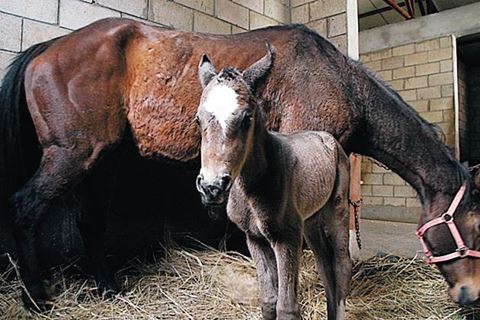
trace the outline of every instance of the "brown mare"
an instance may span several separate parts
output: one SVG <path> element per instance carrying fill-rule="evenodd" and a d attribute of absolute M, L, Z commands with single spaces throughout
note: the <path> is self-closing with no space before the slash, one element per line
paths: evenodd
<path fill-rule="evenodd" d="M 0 97 L 0 189 L 2 212 L 14 216 L 18 258 L 23 281 L 33 300 L 41 307 L 49 299 L 41 282 L 39 260 L 35 240 L 38 222 L 56 200 L 77 185 L 87 183 L 92 191 L 80 222 L 80 230 L 100 287 L 115 291 L 116 286 L 106 266 L 103 249 L 105 207 L 99 199 L 107 197 L 107 188 L 101 182 L 109 179 L 95 176 L 93 169 L 108 159 L 114 150 L 123 148 L 122 142 L 134 141 L 140 155 L 164 161 L 198 164 L 200 136 L 194 118 L 202 89 L 197 80 L 197 58 L 204 53 L 221 64 L 216 67 L 234 66 L 243 70 L 263 55 L 265 43 L 269 42 L 277 48 L 277 58 L 268 78 L 256 91 L 264 107 L 268 129 L 285 133 L 300 130 L 327 131 L 335 137 L 347 152 L 356 152 L 379 160 L 411 184 L 418 193 L 424 209 L 420 221 L 421 225 L 445 212 L 462 184 L 466 184 L 466 191 L 456 211 L 455 220 L 468 247 L 478 250 L 480 230 L 479 192 L 469 172 L 455 159 L 430 126 L 397 94 L 358 63 L 344 56 L 329 42 L 307 28 L 298 25 L 273 27 L 236 35 L 218 36 L 179 31 L 151 26 L 127 19 L 105 19 L 63 37 L 33 46 L 17 57 L 3 79 Z M 463 304 L 475 304 L 479 298 L 480 284 L 480 259 L 467 257 L 437 264 L 449 285 L 449 292 L 454 301 Z M 435 256 L 450 253 L 457 247 L 444 224 L 429 229 L 424 236 L 427 244 Z M 32 301 L 24 295 L 27 306 L 32 306 Z"/>
<path fill-rule="evenodd" d="M 317 270 L 322 278 L 327 295 L 328 319 L 345 319 L 345 301 L 351 279 L 352 263 L 348 250 L 349 236 L 349 217 L 348 210 L 349 188 L 349 159 L 336 139 L 327 132 L 306 131 L 285 135 L 268 131 L 265 127 L 265 115 L 255 96 L 256 89 L 271 69 L 275 58 L 275 50 L 269 46 L 267 55 L 240 73 L 236 68 L 224 68 L 217 74 L 207 56 L 203 56 L 199 66 L 199 75 L 203 91 L 196 118 L 201 132 L 201 169 L 197 179 L 197 188 L 205 205 L 210 206 L 224 205 L 228 198 L 227 215 L 246 235 L 248 247 L 255 262 L 261 291 L 263 319 L 301 319 L 297 298 L 299 267 L 301 257 L 303 235 L 315 255 Z"/>

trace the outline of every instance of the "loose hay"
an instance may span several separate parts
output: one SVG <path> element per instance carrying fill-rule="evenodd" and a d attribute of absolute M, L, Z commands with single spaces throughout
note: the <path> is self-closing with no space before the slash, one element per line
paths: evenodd
<path fill-rule="evenodd" d="M 0 315 L 7 319 L 47 319 L 260 319 L 259 295 L 253 263 L 249 258 L 233 252 L 225 253 L 210 249 L 202 251 L 192 251 L 169 249 L 165 257 L 153 264 L 143 264 L 137 261 L 130 262 L 128 269 L 121 270 L 117 276 L 124 289 L 124 293 L 110 300 L 100 298 L 95 293 L 94 282 L 90 279 L 81 279 L 77 276 L 65 276 L 61 269 L 56 270 L 52 282 L 55 299 L 55 307 L 50 313 L 33 315 L 25 311 L 19 301 L 20 281 L 7 281 L 5 275 L 0 276 Z M 432 267 L 415 260 L 388 256 L 372 258 L 355 264 L 351 294 L 347 303 L 347 319 L 462 319 L 461 310 L 448 300 L 445 283 L 440 274 Z M 305 319 L 326 319 L 326 303 L 323 288 L 316 276 L 313 257 L 310 251 L 305 251 L 301 273 L 301 306 Z"/>

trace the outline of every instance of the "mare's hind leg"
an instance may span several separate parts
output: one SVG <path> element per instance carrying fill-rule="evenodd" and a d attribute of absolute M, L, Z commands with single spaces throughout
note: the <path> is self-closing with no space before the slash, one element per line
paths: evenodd
<path fill-rule="evenodd" d="M 40 266 L 35 241 L 38 222 L 54 201 L 63 195 L 84 176 L 95 162 L 105 145 L 98 143 L 94 149 L 83 146 L 78 146 L 70 148 L 54 145 L 44 149 L 40 165 L 33 177 L 29 180 L 23 188 L 13 195 L 12 199 L 15 221 L 14 231 L 17 244 L 17 250 L 21 275 L 25 286 L 22 297 L 27 308 L 42 309 L 48 308 L 48 296 L 42 284 L 40 276 Z"/>
<path fill-rule="evenodd" d="M 90 262 L 97 285 L 100 293 L 104 293 L 108 296 L 119 291 L 119 287 L 108 267 L 105 255 L 105 233 L 107 216 L 113 199 L 116 179 L 115 179 L 119 164 L 119 160 L 111 153 L 105 161 L 88 176 L 82 184 L 84 199 L 82 205 L 81 216 L 78 223 L 79 230 L 82 237 L 86 252 Z"/>
<path fill-rule="evenodd" d="M 264 320 L 276 319 L 276 306 L 278 294 L 278 279 L 276 258 L 273 250 L 268 242 L 264 239 L 254 238 L 247 236 L 247 244 L 251 255 L 255 263 L 261 292 L 262 315 Z"/>

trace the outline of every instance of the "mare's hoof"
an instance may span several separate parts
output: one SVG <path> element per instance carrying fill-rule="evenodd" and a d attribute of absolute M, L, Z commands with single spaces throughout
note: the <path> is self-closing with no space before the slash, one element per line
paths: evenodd
<path fill-rule="evenodd" d="M 120 287 L 116 284 L 117 283 L 113 281 L 109 283 L 101 283 L 103 282 L 98 283 L 98 294 L 102 297 L 106 298 L 107 299 L 113 299 L 120 291 Z"/>
<path fill-rule="evenodd" d="M 54 303 L 44 291 L 36 294 L 32 292 L 27 293 L 23 288 L 22 291 L 22 300 L 24 305 L 27 310 L 40 313 L 50 311 L 54 307 Z"/>

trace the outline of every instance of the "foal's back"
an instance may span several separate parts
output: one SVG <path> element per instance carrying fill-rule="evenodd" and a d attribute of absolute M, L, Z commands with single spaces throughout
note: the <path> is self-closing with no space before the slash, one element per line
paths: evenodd
<path fill-rule="evenodd" d="M 276 134 L 286 145 L 287 143 L 292 154 L 292 165 L 289 169 L 292 177 L 291 188 L 294 205 L 305 220 L 306 219 L 321 209 L 330 198 L 336 184 L 336 180 L 341 178 L 346 174 L 348 178 L 348 158 L 340 145 L 332 135 L 323 131 L 304 131 L 286 135 Z"/>

